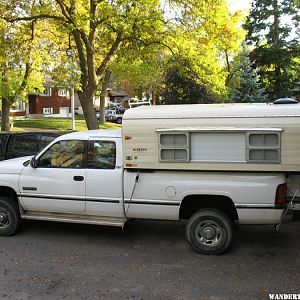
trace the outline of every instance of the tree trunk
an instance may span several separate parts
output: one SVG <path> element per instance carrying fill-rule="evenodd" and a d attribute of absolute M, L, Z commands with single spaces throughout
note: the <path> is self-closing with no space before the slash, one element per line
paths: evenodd
<path fill-rule="evenodd" d="M 10 114 L 10 108 L 11 104 L 10 101 L 5 98 L 2 98 L 2 105 L 1 122 L 1 131 L 10 131 L 10 118 L 9 120 Z"/>
<path fill-rule="evenodd" d="M 87 128 L 90 130 L 95 129 L 99 129 L 99 123 L 96 117 L 96 114 L 93 105 L 93 93 L 88 93 L 84 91 L 82 92 L 78 92 L 79 99 L 81 104 L 86 122 Z"/>
<path fill-rule="evenodd" d="M 273 0 L 274 19 L 273 28 L 274 26 L 272 42 L 273 42 L 272 48 L 276 51 L 278 51 L 280 47 L 279 48 L 279 43 L 280 39 L 279 32 L 280 25 L 278 5 L 278 0 Z M 282 88 L 282 83 L 281 66 L 281 62 L 277 61 L 275 65 L 275 71 L 274 90 L 274 94 L 277 96 L 274 98 L 279 98 L 282 92 L 281 90 Z"/>
<path fill-rule="evenodd" d="M 152 93 L 152 104 L 155 105 L 157 104 L 157 96 L 156 91 L 153 90 Z"/>
<path fill-rule="evenodd" d="M 104 124 L 106 120 L 105 119 L 105 97 L 110 79 L 110 77 L 112 73 L 112 71 L 107 69 L 105 72 L 101 89 L 100 102 L 100 125 Z"/>

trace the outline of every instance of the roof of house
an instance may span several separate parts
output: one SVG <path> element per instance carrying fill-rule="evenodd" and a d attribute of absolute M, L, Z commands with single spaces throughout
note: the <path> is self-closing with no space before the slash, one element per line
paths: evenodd
<path fill-rule="evenodd" d="M 118 91 L 110 90 L 108 91 L 108 95 L 114 97 L 118 97 L 119 95 L 119 97 L 123 96 L 125 97 L 129 97 L 129 94 L 127 92 L 120 90 L 122 91 Z"/>

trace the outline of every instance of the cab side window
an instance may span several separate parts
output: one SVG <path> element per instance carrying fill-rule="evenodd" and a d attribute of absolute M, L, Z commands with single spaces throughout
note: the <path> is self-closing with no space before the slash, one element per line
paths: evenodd
<path fill-rule="evenodd" d="M 53 141 L 56 137 L 54 136 L 43 135 L 42 137 L 41 135 L 40 144 L 40 150 L 44 148 Z"/>
<path fill-rule="evenodd" d="M 40 157 L 38 167 L 54 168 L 82 168 L 83 163 L 84 149 L 84 141 L 76 140 L 68 140 L 64 141 L 60 141 L 54 144 Z"/>
<path fill-rule="evenodd" d="M 115 142 L 111 141 L 89 141 L 88 150 L 88 168 L 93 169 L 115 169 L 116 163 L 116 146 Z"/>

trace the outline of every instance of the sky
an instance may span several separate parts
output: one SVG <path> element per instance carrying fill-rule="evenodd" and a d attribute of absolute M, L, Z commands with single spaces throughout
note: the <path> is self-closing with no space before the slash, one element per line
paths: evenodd
<path fill-rule="evenodd" d="M 229 6 L 231 11 L 233 12 L 237 10 L 247 11 L 250 7 L 251 0 L 228 0 Z"/>

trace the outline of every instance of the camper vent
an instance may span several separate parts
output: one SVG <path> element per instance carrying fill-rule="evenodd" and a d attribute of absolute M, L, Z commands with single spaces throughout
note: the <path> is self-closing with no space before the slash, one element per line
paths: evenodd
<path fill-rule="evenodd" d="M 247 162 L 252 163 L 280 163 L 280 133 L 255 133 L 247 132 Z"/>
<path fill-rule="evenodd" d="M 171 161 L 181 162 L 185 162 L 189 161 L 189 137 L 187 133 L 160 133 L 159 136 L 160 157 L 160 161 L 173 162 Z"/>

